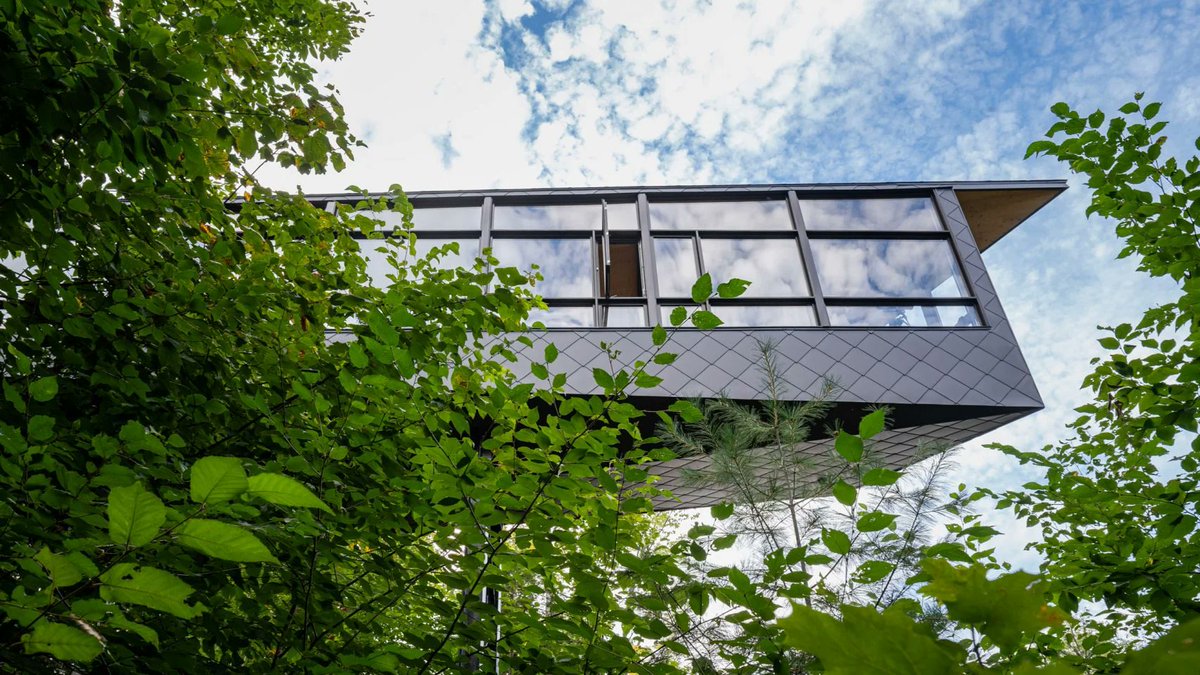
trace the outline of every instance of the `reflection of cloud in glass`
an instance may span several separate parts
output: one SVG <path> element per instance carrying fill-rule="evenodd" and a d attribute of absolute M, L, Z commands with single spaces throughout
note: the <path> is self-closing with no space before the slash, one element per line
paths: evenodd
<path fill-rule="evenodd" d="M 811 245 L 824 294 L 835 297 L 894 297 L 917 296 L 957 297 L 968 295 L 948 242 L 943 241 L 897 240 L 812 240 Z"/>
<path fill-rule="evenodd" d="M 454 207 L 414 209 L 414 229 L 421 230 L 479 230 L 481 226 L 481 209 L 477 206 L 470 207 Z M 400 212 L 388 211 L 375 212 L 370 211 L 358 211 L 354 215 L 363 215 L 378 221 L 381 229 L 403 229 L 402 218 Z"/>
<path fill-rule="evenodd" d="M 720 239 L 702 238 L 701 245 L 705 268 L 712 276 L 715 285 L 733 278 L 741 279 L 752 282 L 742 297 L 785 297 L 806 296 L 810 294 L 797 242 L 793 239 Z"/>
<path fill-rule="evenodd" d="M 592 243 L 591 238 L 563 239 L 509 239 L 499 238 L 492 241 L 493 254 L 500 262 L 500 266 L 515 267 L 524 272 L 536 264 L 544 279 L 535 286 L 534 291 L 545 298 L 593 298 L 593 266 L 591 253 Z"/>
<path fill-rule="evenodd" d="M 785 200 L 771 200 L 766 201 L 718 202 L 662 202 L 650 204 L 651 227 L 655 229 L 678 229 L 691 230 L 695 229 L 756 230 L 781 230 L 794 229 Z"/>
<path fill-rule="evenodd" d="M 815 310 L 806 306 L 782 305 L 771 306 L 763 305 L 730 305 L 728 306 L 713 306 L 712 311 L 723 320 L 725 326 L 738 327 L 816 326 Z"/>
<path fill-rule="evenodd" d="M 828 311 L 832 325 L 836 326 L 907 327 L 972 327 L 981 325 L 977 312 L 972 306 L 918 306 L 829 306 Z"/>
<path fill-rule="evenodd" d="M 528 320 L 529 325 L 539 321 L 547 327 L 592 327 L 594 322 L 594 315 L 592 307 L 551 307 L 547 309 L 535 309 L 531 310 Z"/>
<path fill-rule="evenodd" d="M 443 269 L 451 269 L 461 267 L 469 269 L 473 267 L 475 258 L 479 255 L 479 239 L 468 240 L 454 239 L 436 239 L 418 238 L 416 242 L 416 249 L 418 256 L 425 257 L 433 248 L 443 246 L 456 241 L 459 245 L 459 252 L 455 253 L 448 251 L 441 256 L 436 266 Z"/>
<path fill-rule="evenodd" d="M 493 220 L 493 229 L 539 230 L 602 230 L 603 209 L 600 203 L 584 204 L 527 206 L 509 206 L 499 205 L 494 207 Z M 632 203 L 609 203 L 608 208 L 608 225 L 611 230 L 638 230 L 636 205 Z"/>
<path fill-rule="evenodd" d="M 658 291 L 660 297 L 689 297 L 691 288 L 699 276 L 695 258 L 693 241 L 689 238 L 654 238 L 655 265 L 657 269 Z"/>
<path fill-rule="evenodd" d="M 932 201 L 926 198 L 880 199 L 801 200 L 801 210 L 807 230 L 941 230 L 942 226 Z"/>
<path fill-rule="evenodd" d="M 644 327 L 646 324 L 646 310 L 644 306 L 611 306 L 603 308 L 606 315 L 606 326 L 611 327 Z"/>

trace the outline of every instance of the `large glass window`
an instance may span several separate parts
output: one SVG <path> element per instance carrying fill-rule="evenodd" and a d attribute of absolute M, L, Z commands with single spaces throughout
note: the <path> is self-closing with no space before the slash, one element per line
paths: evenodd
<path fill-rule="evenodd" d="M 659 296 L 667 298 L 674 297 L 685 298 L 690 296 L 690 289 L 699 276 L 694 240 L 690 238 L 665 238 L 657 237 L 653 239 Z"/>
<path fill-rule="evenodd" d="M 810 290 L 801 258 L 799 245 L 795 238 L 783 239 L 744 239 L 701 237 L 702 256 L 705 268 L 712 276 L 715 285 L 735 278 L 750 281 L 751 284 L 742 297 L 748 298 L 771 297 L 801 297 L 810 295 Z"/>
<path fill-rule="evenodd" d="M 800 327 L 817 325 L 816 315 L 813 307 L 798 305 L 760 305 L 739 304 L 735 305 L 714 305 L 711 310 L 723 321 L 723 325 L 730 327 Z"/>
<path fill-rule="evenodd" d="M 415 208 L 413 214 L 413 228 L 419 231 L 442 230 L 479 230 L 481 226 L 481 208 L 477 206 L 461 207 Z M 398 212 L 387 210 L 385 211 L 358 211 L 355 215 L 364 215 L 378 221 L 382 230 L 398 230 L 403 229 L 402 215 Z"/>
<path fill-rule="evenodd" d="M 830 306 L 828 310 L 831 324 L 835 326 L 921 327 L 976 327 L 981 325 L 977 310 L 971 305 L 928 305 Z"/>
<path fill-rule="evenodd" d="M 401 263 L 412 259 L 403 246 L 388 243 L 386 239 L 359 239 L 358 243 L 367 264 L 367 273 L 371 285 L 384 288 L 390 285 L 388 275 L 394 271 L 387 258 L 389 252 L 394 252 Z M 425 257 L 434 248 L 457 242 L 459 252 L 445 251 L 434 266 L 441 269 L 468 268 L 473 267 L 475 258 L 479 255 L 479 239 L 444 238 L 434 239 L 419 239 L 415 243 L 417 257 Z"/>
<path fill-rule="evenodd" d="M 650 207 L 651 229 L 678 230 L 788 230 L 793 228 L 792 221 L 786 201 L 781 199 L 754 201 L 705 201 L 683 202 L 651 202 Z"/>
<path fill-rule="evenodd" d="M 810 230 L 864 230 L 887 231 L 935 231 L 943 229 L 932 200 L 928 198 L 872 198 L 863 199 L 801 200 L 800 205 L 805 227 Z"/>
<path fill-rule="evenodd" d="M 948 241 L 940 240 L 851 239 L 818 239 L 811 242 L 816 267 L 823 292 L 828 297 L 963 297 L 969 294 Z"/>
<path fill-rule="evenodd" d="M 537 293 L 547 299 L 562 298 L 593 298 L 593 277 L 592 243 L 588 238 L 556 239 L 500 239 L 492 242 L 493 255 L 498 259 L 501 266 L 514 267 L 526 272 L 536 264 L 543 278 L 534 289 Z"/>

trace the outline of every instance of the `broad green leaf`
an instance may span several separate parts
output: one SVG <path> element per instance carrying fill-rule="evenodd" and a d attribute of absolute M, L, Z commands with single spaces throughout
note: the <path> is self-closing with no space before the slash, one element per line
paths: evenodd
<path fill-rule="evenodd" d="M 669 317 L 671 325 L 675 327 L 681 326 L 686 320 L 688 315 L 688 309 L 682 306 L 678 306 L 673 308 Z"/>
<path fill-rule="evenodd" d="M 853 463 L 857 463 L 862 459 L 864 448 L 862 439 L 855 435 L 850 434 L 844 431 L 839 431 L 835 440 L 835 451 L 848 462 Z"/>
<path fill-rule="evenodd" d="M 962 624 L 974 627 L 988 637 L 1002 650 L 1015 650 L 1030 639 L 1033 634 L 1064 621 L 1067 615 L 1061 610 L 1048 605 L 1048 585 L 1030 574 L 1023 572 L 1005 574 L 993 579 L 987 579 L 987 569 L 979 565 L 957 567 L 942 559 L 928 558 L 922 562 L 922 568 L 932 579 L 921 589 L 921 593 L 937 599 L 945 605 L 949 616 Z"/>
<path fill-rule="evenodd" d="M 606 391 L 613 391 L 616 387 L 615 382 L 611 374 L 606 370 L 596 366 L 593 370 L 593 377 L 597 385 Z"/>
<path fill-rule="evenodd" d="M 737 538 L 737 534 L 728 534 L 714 539 L 712 543 L 714 550 L 723 550 L 732 547 L 736 542 Z"/>
<path fill-rule="evenodd" d="M 710 311 L 704 310 L 697 310 L 692 317 L 692 322 L 695 327 L 702 330 L 709 330 L 723 325 L 723 321 Z"/>
<path fill-rule="evenodd" d="M 252 532 L 238 526 L 210 519 L 192 519 L 183 523 L 176 531 L 179 543 L 218 559 L 239 562 L 279 562 Z"/>
<path fill-rule="evenodd" d="M 855 488 L 844 481 L 839 479 L 832 487 L 832 493 L 838 502 L 848 506 L 854 504 L 857 498 L 857 491 Z"/>
<path fill-rule="evenodd" d="M 193 593 L 192 587 L 168 572 L 152 567 L 144 567 L 129 563 L 118 563 L 101 576 L 100 594 L 103 599 L 113 602 L 139 605 L 165 612 L 184 619 L 189 619 L 202 613 L 205 609 L 202 604 L 188 605 L 185 600 Z"/>
<path fill-rule="evenodd" d="M 883 430 L 886 420 L 886 410 L 881 408 L 872 412 L 864 417 L 860 423 L 859 428 L 859 436 L 863 439 L 868 439 L 878 434 Z"/>
<path fill-rule="evenodd" d="M 733 299 L 741 296 L 751 284 L 749 281 L 734 278 L 722 283 L 718 285 L 717 290 L 718 297 L 724 299 Z"/>
<path fill-rule="evenodd" d="M 126 630 L 132 632 L 155 647 L 159 647 L 159 638 L 157 632 L 152 628 L 144 624 L 132 621 L 120 614 L 117 614 L 107 619 L 107 624 L 115 628 Z"/>
<path fill-rule="evenodd" d="M 655 346 L 660 346 L 666 343 L 668 336 L 666 329 L 661 324 L 654 326 L 652 332 L 652 341 Z"/>
<path fill-rule="evenodd" d="M 862 475 L 862 484 L 866 486 L 886 486 L 893 485 L 904 475 L 900 472 L 884 468 L 873 468 Z"/>
<path fill-rule="evenodd" d="M 156 536 L 166 517 L 166 510 L 162 502 L 154 495 L 144 490 L 140 482 L 129 486 L 114 488 L 110 491 L 107 510 L 110 537 L 117 545 L 137 547 L 146 544 Z"/>
<path fill-rule="evenodd" d="M 863 515 L 857 520 L 856 527 L 860 532 L 875 532 L 890 527 L 896 519 L 896 515 L 884 513 L 880 511 L 872 511 Z"/>
<path fill-rule="evenodd" d="M 857 582 L 867 584 L 878 582 L 886 578 L 896 567 L 895 563 L 885 561 L 872 560 L 861 563 L 854 571 L 854 577 Z"/>
<path fill-rule="evenodd" d="M 546 364 L 552 364 L 557 358 L 559 353 L 557 347 L 552 342 L 546 345 L 544 352 L 544 359 Z"/>
<path fill-rule="evenodd" d="M 1161 637 L 1131 655 L 1125 668 L 1120 671 L 1122 675 L 1193 675 L 1200 671 L 1200 618 L 1195 618 L 1175 627 Z"/>
<path fill-rule="evenodd" d="M 690 293 L 693 302 L 701 303 L 708 299 L 712 294 L 713 288 L 711 274 L 705 273 L 693 284 Z"/>
<path fill-rule="evenodd" d="M 724 520 L 732 516 L 734 512 L 734 503 L 724 502 L 712 506 L 710 512 L 713 518 L 717 520 Z"/>
<path fill-rule="evenodd" d="M 684 422 L 691 423 L 696 423 L 703 419 L 703 414 L 697 406 L 690 401 L 683 398 L 672 403 L 667 409 L 679 415 Z"/>
<path fill-rule="evenodd" d="M 56 376 L 48 376 L 36 380 L 29 385 L 30 396 L 37 401 L 43 402 L 51 400 L 58 392 L 58 384 Z"/>
<path fill-rule="evenodd" d="M 635 380 L 635 385 L 640 388 L 646 389 L 656 387 L 663 382 L 663 378 L 643 372 L 638 374 Z"/>
<path fill-rule="evenodd" d="M 788 645 L 816 657 L 829 675 L 860 675 L 866 673 L 882 675 L 955 675 L 962 672 L 952 657 L 942 649 L 926 628 L 898 610 L 879 612 L 870 607 L 842 606 L 842 620 L 801 605 L 793 604 L 791 615 L 778 621 Z"/>
<path fill-rule="evenodd" d="M 71 586 L 77 583 L 83 579 L 83 572 L 66 556 L 52 553 L 48 547 L 43 547 L 34 557 L 47 571 L 54 585 L 60 588 Z"/>
<path fill-rule="evenodd" d="M 676 354 L 668 352 L 663 352 L 655 355 L 652 360 L 656 365 L 669 365 L 675 362 L 677 358 Z"/>
<path fill-rule="evenodd" d="M 54 434 L 53 430 L 56 422 L 54 418 L 46 415 L 35 415 L 28 421 L 28 434 L 30 439 L 36 441 L 43 441 L 51 439 Z"/>
<path fill-rule="evenodd" d="M 846 533 L 839 530 L 829 529 L 827 528 L 822 530 L 821 540 L 832 553 L 839 555 L 845 555 L 849 553 L 852 545 L 849 537 Z"/>
<path fill-rule="evenodd" d="M 260 473 L 248 478 L 248 494 L 274 504 L 319 509 L 332 513 L 330 508 L 304 485 L 289 477 L 274 473 Z"/>
<path fill-rule="evenodd" d="M 47 653 L 58 659 L 66 661 L 91 662 L 103 652 L 103 646 L 99 640 L 80 629 L 60 623 L 41 621 L 35 625 L 32 631 L 20 637 L 27 653 Z"/>
<path fill-rule="evenodd" d="M 212 456 L 199 459 L 191 469 L 190 489 L 191 499 L 198 503 L 216 503 L 232 500 L 247 490 L 248 481 L 240 459 L 231 457 Z"/>

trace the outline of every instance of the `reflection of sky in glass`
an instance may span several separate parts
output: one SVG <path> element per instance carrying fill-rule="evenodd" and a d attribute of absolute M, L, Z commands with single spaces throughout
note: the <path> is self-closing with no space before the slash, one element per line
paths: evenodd
<path fill-rule="evenodd" d="M 831 323 L 835 326 L 861 326 L 882 327 L 889 326 L 912 327 L 972 327 L 981 325 L 977 312 L 973 306 L 829 306 L 828 311 Z"/>
<path fill-rule="evenodd" d="M 785 201 L 780 200 L 764 201 L 720 202 L 663 202 L 650 204 L 651 227 L 657 229 L 671 229 L 698 230 L 702 229 L 753 230 L 782 230 L 793 229 L 792 221 Z"/>
<path fill-rule="evenodd" d="M 603 308 L 606 315 L 606 326 L 611 327 L 644 327 L 646 324 L 646 310 L 644 306 L 610 306 Z"/>
<path fill-rule="evenodd" d="M 479 230 L 481 226 L 481 209 L 477 206 L 470 207 L 454 207 L 414 209 L 414 229 L 421 230 Z M 384 229 L 403 229 L 401 213 L 391 211 L 374 212 L 370 211 L 358 211 L 355 215 L 364 215 L 381 223 L 380 227 Z"/>
<path fill-rule="evenodd" d="M 535 286 L 534 291 L 543 297 L 574 298 L 593 298 L 593 288 L 592 240 L 588 238 L 566 239 L 509 239 L 499 238 L 492 241 L 493 254 L 503 267 L 516 267 L 526 273 L 535 263 L 544 279 Z"/>
<path fill-rule="evenodd" d="M 729 305 L 727 306 L 713 306 L 712 311 L 723 320 L 725 326 L 736 327 L 812 326 L 817 324 L 815 313 L 812 307 L 788 305 L 781 306 L 751 305 Z"/>
<path fill-rule="evenodd" d="M 823 292 L 830 297 L 896 297 L 915 296 L 960 297 L 968 294 L 947 241 L 896 240 L 818 240 L 810 241 Z"/>
<path fill-rule="evenodd" d="M 654 238 L 655 265 L 657 269 L 658 291 L 660 297 L 689 297 L 691 288 L 699 276 L 695 258 L 693 241 L 689 238 Z"/>
<path fill-rule="evenodd" d="M 356 240 L 367 262 L 367 272 L 371 285 L 384 288 L 391 284 L 386 277 L 394 271 L 387 260 L 387 255 L 390 249 L 396 252 L 398 260 L 402 263 L 413 260 L 404 247 L 388 246 L 383 239 Z M 418 257 L 423 257 L 429 253 L 432 248 L 455 242 L 459 243 L 459 253 L 446 252 L 434 266 L 440 269 L 453 269 L 459 267 L 471 268 L 474 264 L 474 259 L 479 253 L 479 239 L 418 239 L 416 245 Z"/>
<path fill-rule="evenodd" d="M 797 242 L 792 239 L 718 239 L 702 238 L 701 245 L 705 268 L 713 277 L 714 285 L 736 278 L 752 282 L 742 297 L 771 297 L 806 296 L 810 294 Z"/>
<path fill-rule="evenodd" d="M 602 230 L 603 209 L 600 203 L 586 204 L 523 206 L 495 206 L 493 216 L 493 228 L 500 229 L 535 230 Z M 608 225 L 611 230 L 638 230 L 636 205 L 632 203 L 610 204 L 608 206 Z"/>
<path fill-rule="evenodd" d="M 942 226 L 932 202 L 929 198 L 801 200 L 801 210 L 807 230 L 941 230 Z"/>
<path fill-rule="evenodd" d="M 594 315 L 592 307 L 551 307 L 547 309 L 535 309 L 531 310 L 528 320 L 529 325 L 539 321 L 549 328 L 554 327 L 591 327 L 594 323 Z"/>

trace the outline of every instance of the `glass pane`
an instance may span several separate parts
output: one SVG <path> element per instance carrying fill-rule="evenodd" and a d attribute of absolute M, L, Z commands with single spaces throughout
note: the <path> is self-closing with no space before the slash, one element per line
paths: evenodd
<path fill-rule="evenodd" d="M 603 260 L 603 243 L 596 241 L 597 259 L 601 261 L 599 266 L 600 280 L 600 292 L 603 297 L 639 297 L 643 295 L 641 280 L 641 265 L 638 242 L 612 242 L 609 247 L 609 257 L 612 279 L 606 283 L 606 267 Z"/>
<path fill-rule="evenodd" d="M 728 305 L 724 306 L 713 306 L 711 311 L 724 321 L 724 326 L 737 327 L 798 327 L 813 326 L 817 324 L 815 311 L 812 307 L 789 305 Z"/>
<path fill-rule="evenodd" d="M 515 206 L 495 206 L 493 217 L 493 229 L 530 230 L 602 230 L 602 204 L 587 204 Z M 608 221 L 610 230 L 638 230 L 636 207 L 633 203 L 610 204 L 608 206 Z"/>
<path fill-rule="evenodd" d="M 813 239 L 811 243 L 818 275 L 825 295 L 831 297 L 960 297 L 969 295 L 948 241 L 895 240 L 827 240 Z"/>
<path fill-rule="evenodd" d="M 380 288 L 390 287 L 391 281 L 386 277 L 394 271 L 387 259 L 388 252 L 394 252 L 398 259 L 404 261 L 405 255 L 400 248 L 386 245 L 385 240 L 379 239 L 357 240 L 366 262 L 366 271 L 371 285 Z"/>
<path fill-rule="evenodd" d="M 467 207 L 427 208 L 415 209 L 413 219 L 414 229 L 421 230 L 479 230 L 481 226 L 481 208 L 477 206 Z M 392 211 L 359 211 L 354 215 L 364 215 L 379 221 L 381 229 L 403 229 L 401 213 Z"/>
<path fill-rule="evenodd" d="M 591 252 L 592 242 L 590 238 L 567 239 L 502 239 L 493 239 L 493 253 L 502 266 L 516 267 L 522 271 L 528 271 L 534 265 L 538 265 L 540 274 L 545 278 L 534 287 L 534 291 L 544 297 L 573 298 L 593 298 L 593 265 Z"/>
<path fill-rule="evenodd" d="M 975 308 L 969 305 L 939 306 L 921 305 L 911 306 L 829 306 L 828 311 L 831 324 L 835 326 L 910 327 L 973 327 L 980 326 L 981 322 Z"/>
<path fill-rule="evenodd" d="M 575 328 L 592 327 L 594 323 L 594 313 L 592 307 L 551 307 L 547 309 L 537 309 L 531 310 L 528 320 L 529 326 L 539 321 L 549 328 L 560 327 Z"/>
<path fill-rule="evenodd" d="M 699 276 L 695 255 L 693 239 L 688 238 L 654 238 L 654 252 L 658 284 L 658 293 L 660 297 L 690 297 L 690 289 Z"/>
<path fill-rule="evenodd" d="M 705 268 L 713 277 L 714 286 L 730 279 L 737 278 L 752 282 L 742 297 L 786 297 L 809 296 L 810 292 L 797 241 L 793 239 L 718 239 L 702 238 L 701 245 Z"/>
<path fill-rule="evenodd" d="M 702 202 L 663 202 L 650 204 L 651 227 L 655 229 L 694 230 L 706 229 L 745 230 L 783 230 L 794 229 L 785 200 L 764 200 L 760 201 Z"/>
<path fill-rule="evenodd" d="M 459 253 L 448 252 L 444 253 L 438 262 L 436 266 L 443 269 L 464 268 L 473 268 L 475 259 L 479 254 L 479 239 L 464 240 L 460 239 L 434 239 L 418 238 L 416 242 L 416 249 L 419 256 L 424 258 L 432 248 L 444 246 L 455 241 L 459 246 Z"/>
<path fill-rule="evenodd" d="M 605 317 L 605 326 L 610 327 L 642 327 L 646 326 L 646 310 L 644 306 L 608 306 L 602 307 Z"/>
<path fill-rule="evenodd" d="M 918 231 L 943 230 L 942 225 L 931 198 L 881 198 L 877 199 L 806 200 L 800 202 L 806 229 L 813 230 L 899 230 Z"/>

